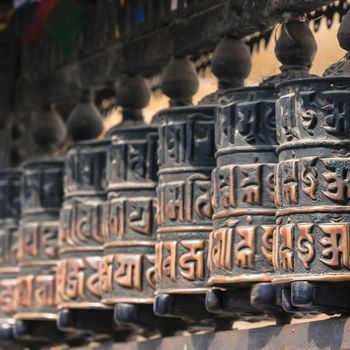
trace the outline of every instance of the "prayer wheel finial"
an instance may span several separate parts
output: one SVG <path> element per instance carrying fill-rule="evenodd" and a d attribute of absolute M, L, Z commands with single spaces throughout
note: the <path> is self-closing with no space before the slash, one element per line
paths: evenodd
<path fill-rule="evenodd" d="M 181 58 L 173 57 L 168 64 L 164 70 L 162 74 L 161 81 L 161 89 L 164 94 L 170 98 L 170 106 L 186 106 L 192 104 L 192 98 L 198 90 L 199 86 L 199 81 L 195 70 L 192 64 L 188 58 Z"/>

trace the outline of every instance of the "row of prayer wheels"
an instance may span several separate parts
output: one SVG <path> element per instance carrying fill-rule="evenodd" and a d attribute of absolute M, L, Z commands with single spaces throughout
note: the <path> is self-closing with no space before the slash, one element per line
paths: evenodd
<path fill-rule="evenodd" d="M 65 159 L 28 161 L 18 170 L 0 171 L 0 338 L 4 348 L 29 347 L 60 343 L 81 344 L 90 339 L 124 341 L 139 335 L 171 335 L 184 330 L 230 329 L 234 320 L 258 321 L 269 318 L 281 323 L 314 313 L 347 313 L 350 308 L 350 206 L 350 65 L 347 58 L 330 67 L 321 78 L 308 74 L 317 47 L 304 15 L 293 15 L 282 26 L 276 45 L 276 54 L 282 65 L 280 74 L 265 79 L 259 86 L 242 87 L 251 67 L 249 51 L 241 39 L 223 37 L 213 55 L 212 68 L 220 83 L 217 92 L 204 98 L 197 106 L 190 105 L 198 87 L 196 73 L 187 58 L 173 58 L 162 74 L 162 90 L 170 99 L 170 108 L 157 113 L 150 125 L 143 124 L 142 110 L 148 103 L 150 95 L 145 79 L 137 76 L 125 76 L 118 82 L 116 92 L 119 105 L 123 108 L 123 122 L 109 131 L 104 140 L 75 142 L 69 147 Z M 350 13 L 344 19 L 337 35 L 342 48 L 350 50 Z"/>

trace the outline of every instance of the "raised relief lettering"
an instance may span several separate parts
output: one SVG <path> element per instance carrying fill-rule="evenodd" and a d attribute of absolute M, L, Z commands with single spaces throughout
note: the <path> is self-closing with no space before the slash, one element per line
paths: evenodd
<path fill-rule="evenodd" d="M 220 269 L 226 269 L 230 270 L 232 266 L 232 258 L 233 236 L 233 228 L 224 228 L 222 229 L 216 230 L 211 234 L 209 244 L 209 255 L 208 259 L 209 267 L 210 271 L 213 271 L 213 264 Z M 239 223 L 236 220 L 235 223 Z"/>
<path fill-rule="evenodd" d="M 5 280 L 0 280 L 0 310 L 5 313 L 10 314 L 14 313 L 16 310 L 16 283 L 17 283 L 16 279 L 7 279 L 9 280 L 3 279 Z"/>
<path fill-rule="evenodd" d="M 150 266 L 146 271 L 145 274 L 145 278 L 147 283 L 151 288 L 155 290 L 156 286 L 155 264 L 156 260 L 156 259 L 155 255 L 151 254 L 144 255 Z"/>
<path fill-rule="evenodd" d="M 314 226 L 313 224 L 305 223 L 303 224 L 298 224 L 297 227 L 299 232 L 299 236 L 297 242 L 298 252 L 298 256 L 303 265 L 305 269 L 310 270 L 310 263 L 314 260 L 315 256 L 314 242 L 314 238 L 312 235 L 312 230 Z"/>
<path fill-rule="evenodd" d="M 112 292 L 113 290 L 113 260 L 114 256 L 113 255 L 109 255 L 103 257 L 100 262 L 99 271 L 99 278 L 101 286 L 101 289 L 105 292 Z"/>
<path fill-rule="evenodd" d="M 235 182 L 234 167 L 226 167 L 217 170 L 217 176 L 214 175 L 217 182 L 217 184 L 214 188 L 217 186 L 217 191 L 216 196 L 218 196 L 219 202 L 219 207 L 227 209 L 231 207 L 234 208 L 236 203 L 235 202 Z"/>
<path fill-rule="evenodd" d="M 316 157 L 308 157 L 306 158 L 302 158 L 301 161 L 301 173 L 302 189 L 303 193 L 304 193 L 312 199 L 314 200 L 316 199 L 317 181 L 317 172 L 315 168 L 318 158 Z"/>
<path fill-rule="evenodd" d="M 274 178 L 275 172 L 275 167 L 266 165 L 265 167 L 268 171 L 264 178 L 264 187 L 271 202 L 274 203 L 275 195 L 275 176 Z"/>
<path fill-rule="evenodd" d="M 297 101 L 301 98 L 295 93 L 290 94 L 281 96 L 277 101 L 276 106 L 276 120 L 280 121 L 283 133 L 282 133 L 280 138 L 279 143 L 284 143 L 286 139 L 286 141 L 290 142 L 296 139 L 300 139 L 300 137 L 296 123 L 296 114 L 292 112 L 298 109 L 296 105 Z"/>
<path fill-rule="evenodd" d="M 281 239 L 282 237 L 281 243 L 279 247 L 279 251 L 280 261 L 281 265 L 285 271 L 294 271 L 294 263 L 293 258 L 294 260 L 293 241 L 293 235 L 294 225 L 289 224 L 281 227 L 280 226 L 279 232 Z"/>
<path fill-rule="evenodd" d="M 241 226 L 236 228 L 237 236 L 241 238 L 238 243 L 235 244 L 234 247 L 235 265 L 238 267 L 253 269 L 254 267 L 254 259 L 256 248 L 256 226 Z"/>
<path fill-rule="evenodd" d="M 318 259 L 326 265 L 332 268 L 340 268 L 344 266 L 350 270 L 349 252 L 350 254 L 349 229 L 349 224 L 341 223 L 343 224 L 319 224 L 318 226 L 326 236 L 321 238 L 319 242 L 324 248 L 321 253 L 322 257 Z"/>
<path fill-rule="evenodd" d="M 211 219 L 213 212 L 210 195 L 210 181 L 197 181 L 196 185 L 197 189 L 196 193 L 203 193 L 199 195 L 198 196 L 198 197 L 194 199 L 194 210 L 197 217 L 203 220 L 206 219 Z M 188 216 L 189 222 L 192 222 L 192 213 Z M 186 194 L 186 196 L 190 196 L 189 190 Z M 188 206 L 185 211 L 188 212 Z"/>
<path fill-rule="evenodd" d="M 272 263 L 272 259 L 273 239 L 273 235 L 276 228 L 275 225 L 262 225 L 261 227 L 263 230 L 262 241 L 262 245 L 261 249 L 262 253 L 266 260 L 270 263 Z"/>
<path fill-rule="evenodd" d="M 109 233 L 110 237 L 114 237 L 118 238 L 119 237 L 123 237 L 125 233 L 125 208 L 124 201 L 112 201 L 110 206 L 109 225 Z"/>
<path fill-rule="evenodd" d="M 114 278 L 117 284 L 123 287 L 128 288 L 133 288 L 141 290 L 142 288 L 141 274 L 142 274 L 142 255 L 124 254 L 119 254 L 114 257 L 114 260 L 117 266 L 116 270 L 114 274 Z"/>
<path fill-rule="evenodd" d="M 261 205 L 261 175 L 262 165 L 252 165 L 250 166 L 241 166 L 240 169 L 244 177 L 241 182 L 241 189 L 242 193 L 241 198 L 242 202 L 251 205 Z"/>
<path fill-rule="evenodd" d="M 283 181 L 282 183 L 283 191 L 286 201 L 290 204 L 297 204 L 298 202 L 298 164 L 296 160 L 291 160 L 293 161 L 287 161 L 283 163 L 282 164 L 282 173 L 283 171 L 282 177 Z"/>
<path fill-rule="evenodd" d="M 140 180 L 145 178 L 146 170 L 145 153 L 146 149 L 145 151 L 144 145 L 140 144 L 128 144 L 127 162 L 128 168 L 128 174 L 127 179 L 132 181 L 133 180 Z"/>
<path fill-rule="evenodd" d="M 331 160 L 323 160 L 325 167 L 328 171 L 323 173 L 323 177 L 327 184 L 327 190 L 323 192 L 326 197 L 333 201 L 338 202 L 343 202 L 350 198 L 350 171 L 347 165 L 342 162 Z"/>
<path fill-rule="evenodd" d="M 184 184 L 178 184 L 180 185 L 172 186 L 173 185 L 168 186 L 168 190 L 169 198 L 166 199 L 165 208 L 164 206 L 165 211 L 165 215 L 168 220 L 173 221 L 177 221 L 184 222 Z"/>
<path fill-rule="evenodd" d="M 348 105 L 348 96 L 346 95 L 344 100 L 329 98 L 323 94 L 318 93 L 318 107 L 324 115 L 324 128 L 327 133 L 333 136 L 345 136 L 349 135 L 350 129 L 350 125 Z M 344 98 L 343 96 L 340 97 Z"/>
<path fill-rule="evenodd" d="M 179 271 L 182 276 L 186 279 L 192 281 L 197 279 L 202 280 L 204 279 L 204 242 L 200 240 L 187 240 L 179 242 L 185 249 L 189 250 L 189 252 L 181 255 L 179 259 Z"/>
<path fill-rule="evenodd" d="M 61 262 L 61 266 L 60 271 L 62 274 L 61 280 L 63 284 L 60 290 L 62 293 L 64 300 L 76 300 L 79 298 L 86 299 L 85 293 L 84 268 L 85 268 L 84 263 L 81 259 L 68 259 L 70 260 L 65 260 Z"/>
<path fill-rule="evenodd" d="M 18 256 L 19 260 L 23 260 L 28 257 L 32 257 L 34 258 L 39 256 L 39 224 L 30 224 L 32 225 L 27 225 L 23 227 L 24 228 L 20 231 L 19 244 L 19 249 Z"/>
<path fill-rule="evenodd" d="M 99 270 L 100 258 L 98 257 L 87 257 L 89 258 L 85 258 L 86 266 L 88 270 L 93 272 L 86 278 L 86 287 L 89 292 L 93 295 L 97 297 L 101 297 L 102 293 L 99 277 Z"/>
<path fill-rule="evenodd" d="M 152 201 L 148 201 L 145 203 L 135 202 L 131 202 L 131 204 L 133 211 L 129 214 L 127 222 L 129 227 L 134 231 L 141 234 L 146 235 L 150 235 L 152 232 L 152 211 L 153 207 L 152 205 Z"/>
<path fill-rule="evenodd" d="M 161 266 L 163 274 L 170 278 L 174 281 L 176 281 L 176 260 L 177 242 L 162 242 L 162 248 L 164 248 L 163 255 L 163 259 L 161 262 Z M 165 255 L 164 251 L 168 251 L 169 255 L 165 257 Z"/>
<path fill-rule="evenodd" d="M 213 124 L 210 122 L 201 122 L 197 119 L 196 121 L 197 115 L 191 115 L 187 120 L 187 140 L 188 142 L 186 151 L 187 153 L 187 159 L 192 162 L 196 156 L 200 154 L 201 158 L 206 157 L 209 161 L 213 161 L 213 156 L 215 151 L 214 128 Z M 199 116 L 200 119 L 203 116 Z"/>
<path fill-rule="evenodd" d="M 34 276 L 30 275 L 28 276 L 22 276 L 17 278 L 17 283 L 16 296 L 17 304 L 23 306 L 21 307 L 30 308 L 32 307 L 32 303 L 33 287 Z"/>
<path fill-rule="evenodd" d="M 183 124 L 178 124 L 176 125 L 167 125 L 166 131 L 167 135 L 167 140 L 166 144 L 168 145 L 167 152 L 168 156 L 173 159 L 177 163 L 179 163 L 185 161 L 185 125 Z"/>
<path fill-rule="evenodd" d="M 58 289 L 61 300 L 65 301 L 74 300 L 88 300 L 87 293 L 98 298 L 100 297 L 102 293 L 101 289 L 100 274 L 99 268 L 100 268 L 100 257 L 89 257 L 84 259 L 67 259 L 62 261 L 59 265 L 58 274 L 57 273 L 59 287 Z"/>
<path fill-rule="evenodd" d="M 56 297 L 56 280 L 54 275 L 49 275 L 45 276 L 36 276 L 35 279 L 36 285 L 37 285 L 34 292 L 34 298 L 37 304 L 41 306 L 55 306 L 57 302 Z"/>

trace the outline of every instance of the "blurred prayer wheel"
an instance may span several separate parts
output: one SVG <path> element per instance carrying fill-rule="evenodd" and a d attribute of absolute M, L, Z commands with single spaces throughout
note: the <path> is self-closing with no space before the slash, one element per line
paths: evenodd
<path fill-rule="evenodd" d="M 19 236 L 18 251 L 19 271 L 17 281 L 17 293 L 16 298 L 17 302 L 16 321 L 16 334 L 20 339 L 37 340 L 53 343 L 61 342 L 64 334 L 56 328 L 57 312 L 57 301 L 56 274 L 58 259 L 58 248 L 59 214 L 63 198 L 63 161 L 44 161 L 31 161 L 23 165 L 23 172 L 21 192 L 21 202 L 22 212 Z"/>
<path fill-rule="evenodd" d="M 155 241 L 155 216 L 156 212 L 155 205 L 155 189 L 157 181 L 157 128 L 153 126 L 137 126 L 128 128 L 119 128 L 111 132 L 111 143 L 108 150 L 107 181 L 108 202 L 105 207 L 104 218 L 104 231 L 105 235 L 104 256 L 101 268 L 101 278 L 103 293 L 103 303 L 110 305 L 125 303 L 130 304 L 148 304 L 152 306 L 155 285 L 154 274 L 155 257 L 154 253 Z"/>
<path fill-rule="evenodd" d="M 135 327 L 145 335 L 155 331 L 170 333 L 179 328 L 183 328 L 183 323 L 160 318 L 154 314 L 153 309 L 155 282 L 156 207 L 156 187 L 158 180 L 157 150 L 158 146 L 158 125 L 144 125 L 141 109 L 148 104 L 149 96 L 149 88 L 144 79 L 140 77 L 124 76 L 118 83 L 116 93 L 119 103 L 123 108 L 124 122 L 108 132 L 111 139 L 107 154 L 107 186 L 108 200 L 104 209 L 104 257 L 101 265 L 100 276 L 103 292 L 102 302 L 108 305 L 115 305 L 115 321 L 119 324 L 125 324 Z"/>
<path fill-rule="evenodd" d="M 279 98 L 276 105 L 279 145 L 279 161 L 276 174 L 277 229 L 274 236 L 274 250 L 273 259 L 276 275 L 273 282 L 284 285 L 285 298 L 289 300 L 289 307 L 293 308 L 331 313 L 342 312 L 350 307 L 348 295 L 350 290 L 349 237 L 349 193 L 348 189 L 349 169 L 349 153 L 350 149 L 348 120 L 350 112 L 349 107 L 349 88 L 350 78 L 349 61 L 347 59 L 336 64 L 327 71 L 326 77 L 292 80 L 279 85 Z M 338 34 L 342 47 L 349 49 L 349 45 L 341 41 L 341 33 L 348 32 L 350 17 L 349 12 L 344 18 Z"/>
<path fill-rule="evenodd" d="M 309 65 L 299 61 L 296 53 L 303 50 L 304 58 L 311 64 L 315 49 L 314 38 L 303 16 L 291 17 L 288 23 L 282 25 L 281 34 L 276 44 L 276 54 L 282 63 L 281 73 L 264 80 L 259 86 L 237 89 L 227 92 L 220 101 L 216 120 L 217 166 L 213 173 L 212 180 L 213 192 L 212 199 L 214 211 L 213 218 L 214 229 L 209 238 L 209 254 L 208 263 L 210 271 L 209 284 L 214 287 L 207 295 L 207 308 L 216 313 L 232 313 L 233 316 L 248 317 L 259 314 L 259 310 L 266 313 L 275 315 L 280 321 L 286 319 L 280 305 L 277 289 L 270 283 L 274 275 L 272 260 L 272 242 L 275 229 L 274 176 L 277 159 L 276 149 L 277 145 L 275 115 L 275 103 L 277 96 L 275 89 L 275 84 L 290 78 L 308 76 Z M 303 33 L 303 41 L 297 41 L 299 33 Z M 293 55 L 294 65 L 289 64 Z"/>
<path fill-rule="evenodd" d="M 214 228 L 209 237 L 209 251 L 208 264 L 210 272 L 209 284 L 215 288 L 207 295 L 207 306 L 210 311 L 217 313 L 223 313 L 231 311 L 235 315 L 246 316 L 259 313 L 250 303 L 250 286 L 255 283 L 271 281 L 273 272 L 272 261 L 272 237 L 275 227 L 274 178 L 274 168 L 277 161 L 276 148 L 275 115 L 275 94 L 273 86 L 261 86 L 234 90 L 226 94 L 220 101 L 216 120 L 217 166 L 213 172 L 212 181 L 213 224 Z M 232 303 L 232 311 L 230 307 L 230 299 L 242 300 L 240 303 Z"/>
<path fill-rule="evenodd" d="M 57 279 L 59 300 L 58 309 L 60 310 L 58 324 L 60 329 L 67 330 L 71 329 L 88 331 L 93 336 L 101 336 L 112 337 L 117 336 L 117 331 L 113 321 L 113 310 L 101 302 L 101 285 L 99 279 L 99 267 L 103 252 L 102 219 L 102 209 L 106 198 L 105 191 L 106 152 L 109 141 L 83 141 L 72 144 L 67 153 L 66 160 L 64 190 L 64 202 L 60 218 L 59 254 L 60 258 Z"/>
<path fill-rule="evenodd" d="M 16 280 L 19 269 L 17 265 L 17 250 L 18 228 L 20 213 L 20 186 L 21 172 L 18 170 L 2 170 L 0 173 L 0 340 L 1 344 L 9 343 L 9 348 L 16 346 L 12 343 L 14 340 L 13 328 L 15 321 L 14 316 L 16 312 Z"/>
<path fill-rule="evenodd" d="M 170 98 L 171 108 L 161 111 L 158 116 L 160 121 L 159 136 L 159 183 L 157 188 L 158 200 L 158 212 L 157 217 L 158 223 L 156 253 L 156 277 L 157 283 L 155 309 L 157 315 L 172 317 L 181 317 L 201 327 L 230 327 L 231 323 L 223 319 L 217 320 L 216 315 L 210 314 L 205 307 L 205 295 L 208 289 L 208 271 L 207 266 L 208 244 L 208 237 L 212 229 L 212 209 L 210 193 L 211 189 L 211 173 L 215 165 L 214 119 L 217 95 L 208 96 L 207 105 L 189 106 L 196 89 L 192 87 L 197 80 L 196 73 L 188 60 L 174 58 L 163 73 L 162 89 Z"/>
<path fill-rule="evenodd" d="M 206 266 L 207 238 L 212 229 L 211 217 L 212 211 L 210 196 L 210 176 L 215 163 L 214 154 L 214 106 L 197 106 L 195 107 L 182 107 L 165 110 L 160 113 L 161 122 L 160 133 L 159 162 L 158 209 L 157 275 L 158 284 L 157 289 L 157 294 L 169 294 L 193 296 L 197 294 L 202 295 L 206 292 L 208 275 Z"/>

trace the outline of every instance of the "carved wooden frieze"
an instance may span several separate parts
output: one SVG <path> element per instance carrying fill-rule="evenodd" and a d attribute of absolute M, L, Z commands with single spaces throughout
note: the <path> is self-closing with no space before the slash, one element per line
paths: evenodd
<path fill-rule="evenodd" d="M 194 107 L 171 108 L 160 113 L 161 123 L 159 131 L 159 184 L 157 188 L 158 198 L 158 223 L 156 253 L 156 265 L 157 293 L 204 293 L 207 288 L 208 270 L 206 264 L 208 249 L 208 237 L 212 229 L 212 208 L 210 196 L 211 180 L 211 172 L 215 166 L 214 115 L 215 106 L 198 106 Z"/>
<path fill-rule="evenodd" d="M 57 319 L 57 296 L 56 275 L 58 256 L 59 212 L 63 198 L 63 161 L 38 161 L 25 163 L 23 174 L 21 192 L 22 215 L 19 233 L 18 250 L 19 272 L 17 280 L 17 292 L 16 296 L 18 308 L 16 315 L 16 319 L 51 320 Z"/>
<path fill-rule="evenodd" d="M 60 261 L 57 272 L 57 277 L 59 304 L 59 309 L 68 308 L 76 309 L 97 308 L 104 308 L 100 301 L 102 291 L 99 279 L 99 266 L 101 261 L 103 248 L 102 225 L 102 209 L 105 198 L 105 177 L 107 141 L 78 142 L 71 146 L 67 153 L 66 159 L 64 188 L 65 192 L 65 199 L 60 215 L 59 251 Z"/>
<path fill-rule="evenodd" d="M 349 134 L 349 117 L 350 113 L 349 96 L 350 79 L 346 78 L 322 78 L 320 79 L 296 80 L 280 84 L 280 95 L 276 107 L 278 125 L 279 153 L 279 162 L 276 173 L 277 229 L 274 235 L 274 245 L 273 264 L 278 274 L 273 281 L 279 282 L 300 280 L 309 281 L 338 281 L 350 279 L 349 201 L 350 197 L 349 186 Z"/>
<path fill-rule="evenodd" d="M 13 322 L 13 317 L 16 311 L 16 279 L 19 270 L 17 264 L 17 255 L 18 223 L 20 212 L 20 182 L 21 172 L 14 170 L 0 171 L 0 259 L 0 324 L 4 322 Z"/>
<path fill-rule="evenodd" d="M 273 88 L 265 87 L 254 87 L 228 92 L 220 102 L 216 120 L 217 165 L 212 175 L 212 186 L 213 222 L 214 228 L 210 235 L 208 265 L 210 272 L 209 284 L 220 285 L 230 283 L 271 281 L 272 263 L 272 239 L 275 228 L 274 181 L 274 170 L 276 161 L 275 96 Z"/>
<path fill-rule="evenodd" d="M 110 305 L 118 303 L 153 303 L 153 298 L 155 286 L 155 252 L 156 226 L 155 218 L 156 212 L 155 198 L 156 194 L 155 190 L 157 181 L 157 144 L 158 140 L 157 127 L 153 126 L 140 126 L 127 128 L 121 127 L 111 131 L 111 143 L 108 149 L 107 164 L 107 185 L 108 199 L 104 207 L 103 229 L 104 243 L 104 255 L 100 268 L 100 276 L 103 293 L 103 302 Z"/>

